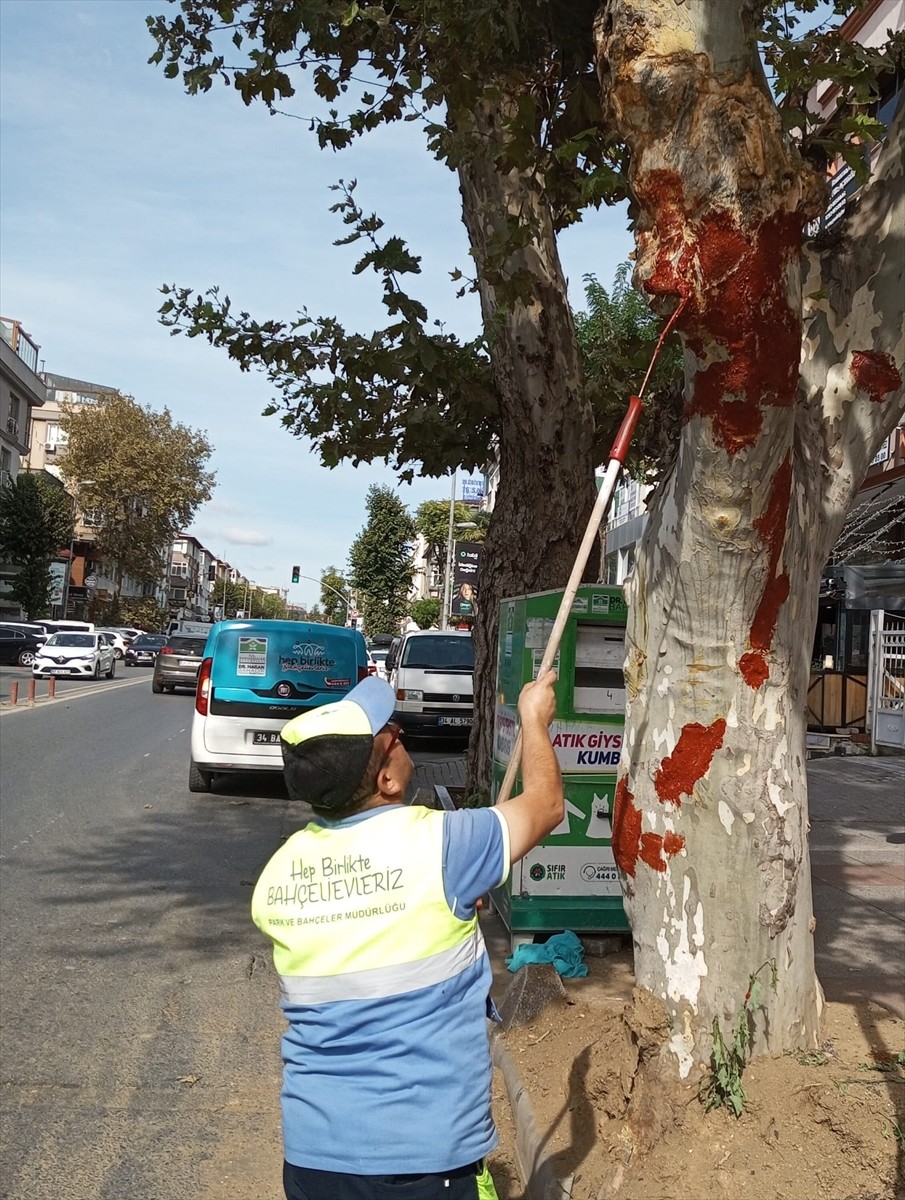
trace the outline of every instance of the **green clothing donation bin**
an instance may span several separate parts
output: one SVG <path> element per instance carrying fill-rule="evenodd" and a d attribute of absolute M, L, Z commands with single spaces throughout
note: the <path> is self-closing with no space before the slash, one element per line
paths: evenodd
<path fill-rule="evenodd" d="M 612 814 L 617 770 L 623 741 L 625 697 L 623 667 L 627 605 L 621 588 L 585 584 L 578 589 L 555 662 L 557 713 L 550 730 L 564 779 L 565 813 L 562 823 L 512 869 L 509 880 L 493 893 L 493 903 L 509 930 L 512 946 L 533 940 L 535 934 L 569 929 L 585 932 L 628 930 L 612 847 Z M 548 591 L 502 600 L 500 608 L 492 799 L 495 803 L 518 730 L 517 701 L 522 686 L 536 677 L 564 592 Z M 519 773 L 513 792 L 523 786 Z"/>

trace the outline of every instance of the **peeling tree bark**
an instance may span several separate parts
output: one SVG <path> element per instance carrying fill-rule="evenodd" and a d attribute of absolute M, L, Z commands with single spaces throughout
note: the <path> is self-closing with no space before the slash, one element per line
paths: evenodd
<path fill-rule="evenodd" d="M 570 571 L 594 502 L 593 415 L 583 395 L 580 362 L 573 321 L 542 178 L 528 170 L 501 170 L 498 162 L 505 149 L 504 101 L 482 104 L 475 112 L 451 114 L 450 119 L 479 151 L 469 154 L 458 169 L 463 216 L 478 269 L 483 320 L 491 342 L 491 362 L 500 405 L 500 484 L 492 523 L 485 542 L 476 625 L 475 720 L 469 755 L 469 789 L 486 788 L 490 777 L 495 696 L 495 672 L 499 603 L 506 596 L 562 586 Z M 532 231 L 526 245 L 497 264 L 494 249 L 502 241 L 507 218 Z M 596 578 L 597 558 L 588 564 L 588 578 Z"/>
<path fill-rule="evenodd" d="M 709 1059 L 713 1017 L 727 1031 L 742 1007 L 750 975 L 772 960 L 778 969 L 777 991 L 766 987 L 754 1039 L 757 1053 L 814 1045 L 819 1037 L 822 994 L 815 975 L 805 765 L 805 701 L 820 572 L 875 450 L 903 412 L 901 126 L 845 240 L 846 250 L 810 260 L 803 290 L 802 229 L 820 205 L 823 188 L 785 140 L 749 36 L 758 5 L 748 0 L 605 0 L 596 24 L 599 75 L 614 123 L 632 150 L 631 184 L 639 207 L 636 278 L 664 313 L 685 304 L 678 326 L 685 346 L 686 409 L 678 459 L 657 494 L 629 591 L 626 746 L 617 791 L 613 842 L 633 931 L 637 982 L 665 1002 L 673 1028 L 664 1061 L 683 1078 Z M 802 300 L 822 286 L 826 299 Z"/>

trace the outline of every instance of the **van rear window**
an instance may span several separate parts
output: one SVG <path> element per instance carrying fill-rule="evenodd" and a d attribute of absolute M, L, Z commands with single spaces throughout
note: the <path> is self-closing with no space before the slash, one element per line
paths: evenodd
<path fill-rule="evenodd" d="M 471 637 L 446 636 L 439 634 L 435 636 L 409 638 L 405 646 L 401 662 L 401 667 L 465 671 L 472 671 L 474 664 L 473 643 Z"/>

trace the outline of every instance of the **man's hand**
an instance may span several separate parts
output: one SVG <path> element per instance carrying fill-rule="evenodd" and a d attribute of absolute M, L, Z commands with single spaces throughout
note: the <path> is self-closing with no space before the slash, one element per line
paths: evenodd
<path fill-rule="evenodd" d="M 544 727 L 549 727 L 555 715 L 556 699 L 553 688 L 557 678 L 556 672 L 551 670 L 540 679 L 524 684 L 518 700 L 518 710 L 523 725 L 535 721 L 542 723 Z"/>

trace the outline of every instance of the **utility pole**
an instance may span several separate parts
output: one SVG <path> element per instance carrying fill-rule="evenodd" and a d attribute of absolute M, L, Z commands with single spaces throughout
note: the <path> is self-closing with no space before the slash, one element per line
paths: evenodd
<path fill-rule="evenodd" d="M 443 608 L 441 615 L 441 629 L 446 631 L 452 599 L 452 570 L 454 539 L 455 509 L 457 472 L 454 468 L 452 475 L 452 483 L 450 500 L 446 568 L 444 583 Z"/>

